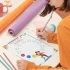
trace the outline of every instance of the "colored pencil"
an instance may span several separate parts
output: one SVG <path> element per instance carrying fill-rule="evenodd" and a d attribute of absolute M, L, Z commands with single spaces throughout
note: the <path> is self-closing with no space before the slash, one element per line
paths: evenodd
<path fill-rule="evenodd" d="M 10 69 L 0 60 L 0 63 L 8 70 Z"/>
<path fill-rule="evenodd" d="M 6 63 L 11 70 L 13 70 L 13 69 L 7 62 L 0 54 L 1 59 Z"/>
<path fill-rule="evenodd" d="M 14 69 L 15 70 L 17 70 L 15 67 L 6 55 L 4 52 L 3 54 L 12 66 Z"/>

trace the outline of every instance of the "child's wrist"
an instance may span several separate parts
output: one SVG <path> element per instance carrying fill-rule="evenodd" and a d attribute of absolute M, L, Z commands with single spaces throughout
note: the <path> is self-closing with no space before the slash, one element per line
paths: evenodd
<path fill-rule="evenodd" d="M 23 70 L 26 70 L 29 62 L 25 60 L 24 59 L 25 69 Z"/>
<path fill-rule="evenodd" d="M 29 70 L 34 69 L 35 69 L 35 63 L 31 62 L 28 62 L 26 69 L 27 70 L 31 69 Z"/>

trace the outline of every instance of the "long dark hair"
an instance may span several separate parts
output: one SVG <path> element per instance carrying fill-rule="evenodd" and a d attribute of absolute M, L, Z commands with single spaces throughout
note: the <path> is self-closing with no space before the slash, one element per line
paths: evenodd
<path fill-rule="evenodd" d="M 54 6 L 49 5 L 51 4 L 46 4 L 46 5 L 44 9 L 40 15 L 41 16 L 45 16 L 51 12 L 52 11 Z M 59 9 L 62 11 L 66 11 L 66 12 L 70 11 L 70 0 L 64 0 L 64 2 L 61 8 Z M 56 9 L 57 8 L 53 9 L 56 10 Z M 49 0 L 49 1 L 50 1 L 51 0 Z"/>
<path fill-rule="evenodd" d="M 46 6 L 42 13 L 41 12 L 40 16 L 45 16 L 50 13 L 53 9 L 53 7 L 55 11 L 57 9 L 55 7 L 50 5 L 51 4 L 46 4 Z"/>

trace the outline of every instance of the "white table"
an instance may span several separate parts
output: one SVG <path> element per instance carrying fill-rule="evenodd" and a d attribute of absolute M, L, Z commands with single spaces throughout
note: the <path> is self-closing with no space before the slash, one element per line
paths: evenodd
<path fill-rule="evenodd" d="M 13 39 L 14 39 L 14 37 L 8 34 L 8 30 L 11 26 L 11 25 L 15 24 L 14 23 L 12 24 L 8 27 L 6 28 L 8 29 L 4 30 L 5 31 L 1 33 L 0 36 L 0 47 L 1 47 L 9 42 Z M 44 65 L 51 65 L 52 67 L 56 67 L 59 63 L 59 51 L 53 55 L 48 61 L 43 64 Z M 4 17 L 0 18 L 0 20 L 1 20 L 14 9 L 18 6 L 24 1 L 22 0 L 14 0 L 16 1 L 12 0 L 11 1 L 11 2 L 13 6 L 10 8 L 9 7 L 9 11 Z M 49 23 L 49 24 L 53 23 L 57 26 L 60 21 L 61 21 L 61 17 L 56 13 L 54 11 L 53 16 L 50 22 Z M 50 16 L 50 14 L 45 17 L 43 17 L 43 18 L 38 15 L 29 23 L 33 23 L 35 21 L 42 19 L 44 22 L 45 24 L 47 20 Z M 58 49 L 58 45 L 56 44 L 48 43 L 49 45 L 57 49 Z M 17 35 L 18 37 L 21 33 L 22 35 L 22 33 L 24 30 L 24 29 Z M 1 3 L 3 0 L 2 1 L 0 0 Z"/>

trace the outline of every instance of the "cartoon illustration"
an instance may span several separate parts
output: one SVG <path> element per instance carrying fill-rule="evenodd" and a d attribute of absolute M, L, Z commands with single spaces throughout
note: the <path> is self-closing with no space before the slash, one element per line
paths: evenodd
<path fill-rule="evenodd" d="M 35 52 L 37 56 L 40 56 L 45 59 L 47 57 L 49 57 L 45 54 L 44 53 L 44 52 L 37 51 Z"/>

